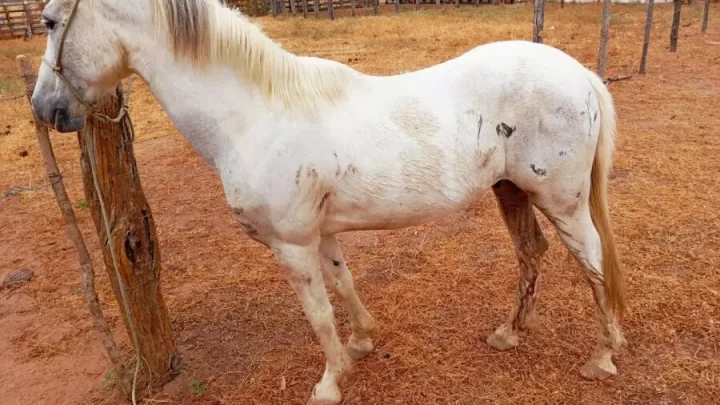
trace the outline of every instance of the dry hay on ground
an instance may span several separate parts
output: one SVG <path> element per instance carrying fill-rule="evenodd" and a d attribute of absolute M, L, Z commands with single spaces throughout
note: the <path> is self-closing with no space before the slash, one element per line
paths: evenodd
<path fill-rule="evenodd" d="M 610 85 L 619 109 L 619 131 L 611 195 L 612 215 L 627 280 L 631 309 L 623 324 L 630 345 L 617 359 L 620 375 L 602 383 L 581 380 L 577 370 L 594 348 L 596 324 L 590 291 L 553 232 L 547 233 L 552 246 L 544 262 L 538 329 L 527 336 L 517 349 L 499 354 L 483 343 L 484 337 L 505 319 L 515 300 L 516 264 L 513 249 L 492 197 L 487 195 L 467 210 L 432 224 L 403 230 L 342 235 L 359 292 L 379 324 L 376 353 L 357 363 L 345 390 L 346 404 L 609 403 L 640 404 L 709 404 L 720 399 L 720 273 L 720 217 L 716 208 L 720 195 L 720 117 L 719 32 L 712 17 L 708 36 L 699 35 L 700 3 L 684 10 L 678 53 L 667 52 L 672 5 L 657 5 L 647 74 Z M 138 137 L 136 151 L 145 190 L 157 222 L 163 262 L 163 287 L 183 361 L 184 373 L 148 404 L 303 404 L 323 370 L 323 356 L 296 298 L 267 250 L 243 236 L 225 205 L 220 182 L 174 130 L 147 89 L 138 84 L 131 104 Z M 49 188 L 38 188 L 45 179 L 25 100 L 0 102 L 0 193 L 15 190 L 0 202 L 0 276 L 13 269 L 30 268 L 37 274 L 28 285 L 0 295 L 0 383 L 4 404 L 122 404 L 104 385 L 108 366 L 84 305 L 75 256 Z M 368 73 L 391 74 L 436 64 L 487 41 L 530 37 L 531 7 L 522 5 L 426 11 L 353 20 L 261 19 L 268 33 L 292 51 L 335 59 Z M 591 68 L 595 65 L 601 6 L 568 4 L 563 11 L 551 3 L 546 14 L 545 42 L 565 50 Z M 643 5 L 613 6 L 609 75 L 634 73 L 637 68 L 645 16 Z M 91 219 L 82 201 L 76 137 L 52 134 L 58 160 L 96 265 L 102 263 Z M 14 54 L 31 53 L 36 69 L 44 43 L 34 40 L 0 42 L 0 98 L 22 89 L 14 81 Z M 101 266 L 97 282 L 109 319 L 129 359 L 128 342 Z M 349 324 L 335 299 L 338 326 L 345 339 Z M 720 15 L 714 4 L 710 15 Z"/>

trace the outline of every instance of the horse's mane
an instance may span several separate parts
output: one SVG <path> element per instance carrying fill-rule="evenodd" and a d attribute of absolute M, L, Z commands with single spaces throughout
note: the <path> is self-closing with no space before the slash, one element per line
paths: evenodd
<path fill-rule="evenodd" d="M 235 67 L 242 78 L 258 86 L 265 99 L 272 103 L 278 101 L 290 109 L 315 110 L 324 103 L 337 101 L 344 96 L 346 88 L 355 72 L 348 67 L 336 62 L 315 58 L 302 58 L 284 50 L 264 34 L 259 27 L 248 20 L 246 16 L 221 4 L 216 0 L 149 0 L 152 5 L 152 18 L 160 36 L 167 38 L 169 47 L 175 57 L 184 59 L 201 68 L 217 63 L 226 63 Z"/>

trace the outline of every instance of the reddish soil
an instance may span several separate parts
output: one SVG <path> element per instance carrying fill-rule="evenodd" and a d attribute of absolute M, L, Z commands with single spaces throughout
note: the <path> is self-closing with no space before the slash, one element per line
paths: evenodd
<path fill-rule="evenodd" d="M 378 322 L 377 352 L 356 364 L 353 375 L 344 388 L 345 404 L 468 404 L 489 403 L 720 404 L 720 216 L 716 209 L 720 196 L 720 75 L 716 74 L 720 59 L 719 7 L 712 5 L 709 33 L 700 35 L 700 3 L 684 10 L 678 53 L 667 52 L 672 5 L 657 5 L 647 76 L 636 75 L 644 23 L 644 6 L 613 6 L 609 75 L 635 74 L 632 78 L 609 85 L 619 112 L 619 130 L 611 195 L 612 218 L 626 278 L 631 310 L 622 323 L 629 346 L 617 359 L 619 375 L 603 382 L 584 381 L 577 371 L 595 346 L 596 321 L 590 290 L 543 217 L 541 223 L 552 246 L 545 257 L 539 310 L 540 326 L 524 338 L 518 348 L 500 353 L 485 345 L 484 338 L 506 318 L 515 300 L 517 273 L 514 251 L 492 195 L 487 195 L 469 209 L 428 225 L 406 229 L 341 235 L 360 296 Z M 176 132 L 145 87 L 136 82 L 131 111 L 138 135 L 135 150 L 144 188 L 156 221 L 162 256 L 162 284 L 182 360 L 182 374 L 162 392 L 142 399 L 145 404 L 303 404 L 324 369 L 322 352 L 296 298 L 267 249 L 244 236 L 229 213 L 218 178 Z M 81 294 L 77 258 L 42 168 L 26 99 L 4 100 L 22 92 L 13 66 L 16 53 L 30 54 L 37 69 L 44 41 L 0 41 L 0 208 L 0 277 L 18 268 L 31 268 L 36 276 L 26 286 L 0 293 L 0 402 L 5 405 L 125 404 L 112 387 L 102 387 L 110 366 L 95 335 Z M 528 5 L 435 10 L 394 16 L 388 8 L 381 17 L 335 20 L 261 19 L 269 35 L 294 52 L 332 58 L 369 73 L 395 73 L 435 64 L 487 41 L 530 37 L 532 10 Z M 76 136 L 51 133 L 56 155 L 97 271 L 98 290 L 109 322 L 129 362 L 133 356 L 106 277 L 92 219 L 84 207 Z M 563 9 L 548 5 L 545 42 L 565 50 L 591 68 L 596 62 L 600 5 L 568 5 Z M 333 296 L 339 328 L 344 339 L 349 335 L 347 318 Z"/>

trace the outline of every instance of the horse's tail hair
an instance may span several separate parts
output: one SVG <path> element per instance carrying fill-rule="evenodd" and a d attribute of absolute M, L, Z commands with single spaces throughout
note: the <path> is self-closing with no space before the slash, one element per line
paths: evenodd
<path fill-rule="evenodd" d="M 599 104 L 600 126 L 600 131 L 591 172 L 591 188 L 589 197 L 591 218 L 600 236 L 602 251 L 602 269 L 604 277 L 604 285 L 607 302 L 616 313 L 623 313 L 626 303 L 624 282 L 609 216 L 608 189 L 608 178 L 613 158 L 616 127 L 616 114 L 613 100 L 611 95 L 601 78 L 592 71 L 588 71 L 589 79 Z"/>

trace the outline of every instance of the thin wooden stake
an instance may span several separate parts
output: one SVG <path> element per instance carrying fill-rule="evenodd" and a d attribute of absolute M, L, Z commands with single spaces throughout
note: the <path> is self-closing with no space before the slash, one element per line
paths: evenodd
<path fill-rule="evenodd" d="M 654 0 L 648 0 L 647 14 L 644 37 L 640 66 L 639 73 L 644 75 L 646 72 L 647 57 L 649 49 L 650 35 L 651 34 Z"/>
<path fill-rule="evenodd" d="M 374 15 L 378 15 L 379 13 L 379 0 L 372 0 L 373 4 L 373 11 Z"/>
<path fill-rule="evenodd" d="M 290 0 L 290 2 L 291 14 L 294 15 L 296 14 L 296 7 L 295 0 Z"/>
<path fill-rule="evenodd" d="M 395 0 L 395 9 L 396 13 L 400 13 L 400 0 Z"/>
<path fill-rule="evenodd" d="M 317 19 L 319 18 L 320 0 L 314 0 L 314 10 L 315 18 Z"/>
<path fill-rule="evenodd" d="M 306 20 L 307 19 L 308 9 L 308 0 L 303 0 L 303 16 Z"/>
<path fill-rule="evenodd" d="M 328 0 L 328 8 L 329 16 L 330 20 L 334 20 L 334 11 L 333 0 Z"/>
<path fill-rule="evenodd" d="M 356 0 L 351 0 L 351 16 L 354 17 L 356 16 Z"/>
<path fill-rule="evenodd" d="M 604 79 L 607 64 L 608 52 L 607 46 L 609 37 L 610 9 L 612 0 L 604 0 L 603 9 L 602 27 L 601 29 L 600 46 L 598 58 L 598 70 L 597 75 Z"/>
<path fill-rule="evenodd" d="M 674 7 L 670 38 L 670 52 L 676 52 L 679 31 L 681 12 L 682 0 L 674 0 Z"/>
<path fill-rule="evenodd" d="M 35 126 L 35 130 L 43 163 L 65 223 L 68 234 L 76 249 L 80 266 L 80 273 L 83 283 L 83 290 L 86 302 L 93 321 L 93 328 L 103 344 L 117 378 L 118 385 L 125 395 L 130 393 L 130 380 L 123 364 L 122 357 L 107 323 L 100 305 L 95 288 L 93 265 L 83 237 L 79 227 L 62 179 L 62 176 L 56 162 L 48 133 L 48 128 L 41 123 L 31 110 L 31 112 Z M 37 79 L 30 61 L 25 55 L 18 55 L 16 59 L 18 71 L 25 80 L 26 88 L 26 96 L 30 103 Z"/>
<path fill-rule="evenodd" d="M 709 9 L 709 6 L 710 0 L 705 0 L 704 4 L 702 21 L 701 28 L 701 32 L 706 34 L 707 30 Z"/>

